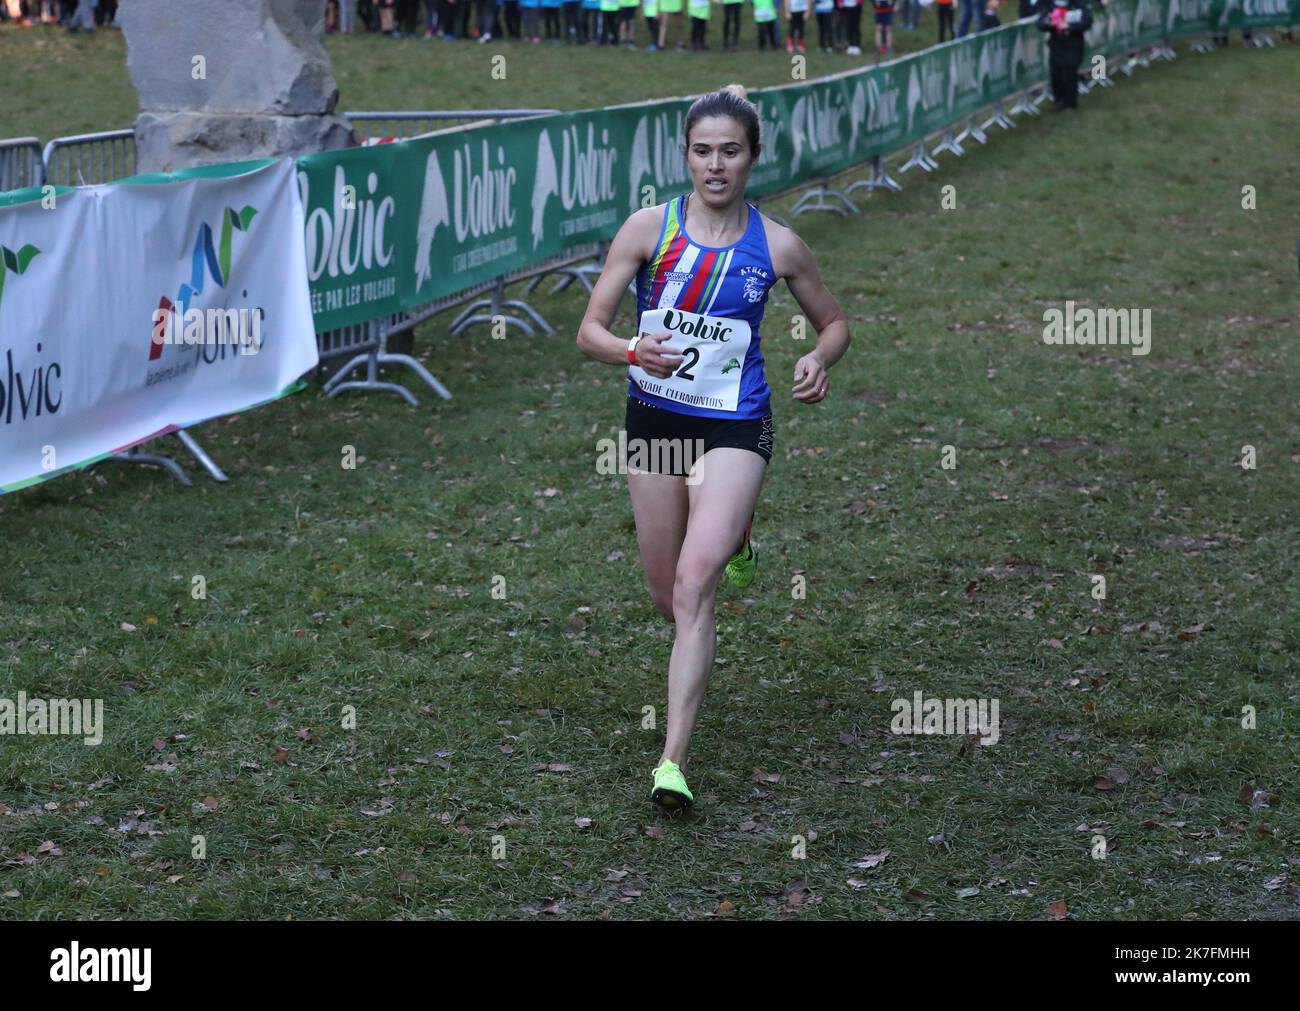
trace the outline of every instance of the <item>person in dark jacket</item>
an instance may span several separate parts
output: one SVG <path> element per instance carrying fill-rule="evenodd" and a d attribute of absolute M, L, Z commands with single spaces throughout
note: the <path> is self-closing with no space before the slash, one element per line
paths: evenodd
<path fill-rule="evenodd" d="M 1043 0 L 1037 19 L 1037 28 L 1050 33 L 1048 40 L 1050 77 L 1055 109 L 1077 109 L 1078 81 L 1078 70 L 1084 54 L 1084 35 L 1093 23 L 1088 0 Z"/>

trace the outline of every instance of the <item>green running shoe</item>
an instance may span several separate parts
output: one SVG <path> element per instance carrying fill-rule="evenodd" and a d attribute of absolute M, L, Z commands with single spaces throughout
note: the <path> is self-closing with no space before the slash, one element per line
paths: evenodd
<path fill-rule="evenodd" d="M 739 552 L 729 560 L 725 568 L 725 575 L 732 584 L 740 588 L 746 587 L 754 580 L 756 573 L 756 555 L 749 536 L 753 520 L 752 516 L 750 523 L 746 528 L 743 543 Z"/>
<path fill-rule="evenodd" d="M 660 766 L 652 770 L 654 785 L 651 796 L 651 800 L 668 810 L 684 809 L 693 803 L 694 797 L 687 785 L 679 767 L 670 760 L 665 760 Z"/>

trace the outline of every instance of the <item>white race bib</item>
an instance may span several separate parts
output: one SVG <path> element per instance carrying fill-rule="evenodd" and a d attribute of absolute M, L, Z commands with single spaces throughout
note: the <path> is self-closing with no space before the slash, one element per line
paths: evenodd
<path fill-rule="evenodd" d="M 647 310 L 642 316 L 638 330 L 641 336 L 667 332 L 669 336 L 666 346 L 683 357 L 674 373 L 664 380 L 651 376 L 639 366 L 629 366 L 629 375 L 642 390 L 654 396 L 695 407 L 732 412 L 737 411 L 742 371 L 752 334 L 748 323 L 742 319 L 702 315 L 673 308 Z"/>

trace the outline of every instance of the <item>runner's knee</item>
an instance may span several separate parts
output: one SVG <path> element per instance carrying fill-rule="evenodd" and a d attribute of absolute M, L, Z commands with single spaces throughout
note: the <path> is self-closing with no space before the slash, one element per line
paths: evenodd
<path fill-rule="evenodd" d="M 710 606 L 719 575 L 712 565 L 705 564 L 703 560 L 688 560 L 679 563 L 673 589 L 673 612 L 679 615 L 686 613 L 693 614 L 700 610 L 706 603 Z"/>

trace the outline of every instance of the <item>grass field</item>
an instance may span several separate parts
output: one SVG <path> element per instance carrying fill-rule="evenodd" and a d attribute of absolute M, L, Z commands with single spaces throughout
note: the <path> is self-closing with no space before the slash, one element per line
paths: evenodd
<path fill-rule="evenodd" d="M 849 315 L 854 341 L 825 403 L 811 409 L 789 398 L 792 364 L 809 347 L 779 333 L 795 303 L 774 289 L 766 341 L 778 443 L 757 519 L 760 579 L 747 593 L 720 592 L 718 661 L 688 769 L 700 805 L 688 819 L 661 818 L 645 799 L 663 730 L 641 730 L 644 706 L 664 712 L 670 634 L 644 590 L 622 479 L 596 473 L 597 442 L 622 424 L 621 372 L 583 360 L 572 340 L 586 300 L 570 291 L 534 302 L 559 331 L 552 339 L 494 341 L 481 329 L 449 343 L 442 316 L 421 328 L 415 347 L 456 396 L 410 409 L 388 395 L 323 398 L 317 388 L 195 431 L 233 479 L 182 489 L 156 470 L 108 465 L 0 498 L 0 695 L 103 697 L 107 736 L 98 748 L 53 738 L 0 738 L 0 915 L 9 918 L 1055 918 L 1297 918 L 1300 592 L 1296 156 L 1292 96 L 1300 91 L 1300 55 L 1290 48 L 1181 56 L 1084 98 L 1080 114 L 1028 121 L 893 195 L 872 196 L 858 219 L 812 214 L 793 219 Z M 22 61 L 31 36 L 0 30 L 3 135 L 125 126 L 135 113 L 116 34 L 72 41 L 46 32 L 43 76 Z M 767 78 L 755 56 L 680 55 L 680 74 L 627 74 L 650 54 L 592 52 L 592 76 L 574 76 L 566 54 L 542 45 L 502 88 L 508 103 L 569 107 Z M 331 40 L 345 108 L 496 102 L 430 62 L 434 43 Z M 1152 309 L 1152 353 L 1044 345 L 1043 310 L 1065 302 Z M 891 735 L 892 699 L 928 696 L 1000 699 L 999 743 Z M 355 471 L 339 466 L 345 444 L 361 454 Z M 956 210 L 939 209 L 944 185 L 955 186 Z M 1106 600 L 1092 598 L 1092 574 L 1106 576 Z M 1244 185 L 1255 187 L 1259 210 L 1242 210 Z"/>

